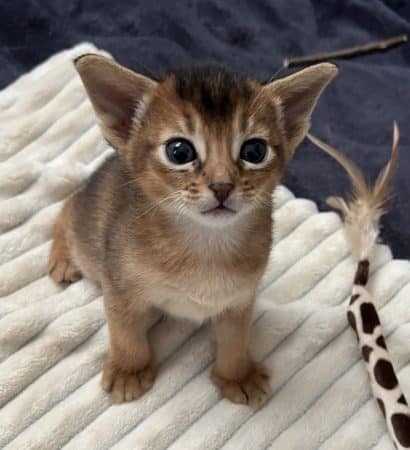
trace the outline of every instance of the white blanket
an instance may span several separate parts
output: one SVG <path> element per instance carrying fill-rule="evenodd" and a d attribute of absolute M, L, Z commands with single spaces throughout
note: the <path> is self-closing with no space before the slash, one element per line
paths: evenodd
<path fill-rule="evenodd" d="M 181 450 L 202 449 L 349 450 L 392 450 L 381 413 L 371 396 L 366 372 L 361 360 L 354 333 L 348 328 L 345 313 L 355 265 L 348 252 L 338 217 L 333 213 L 319 213 L 313 202 L 295 197 L 283 186 L 275 192 L 276 243 L 269 268 L 261 285 L 260 300 L 253 327 L 252 348 L 256 358 L 264 360 L 271 369 L 273 394 L 268 403 L 256 411 L 221 399 L 208 377 L 216 349 L 209 324 L 200 327 L 170 318 L 153 324 L 150 335 L 159 365 L 159 374 L 153 389 L 137 402 L 113 406 L 99 385 L 100 374 L 108 343 L 101 293 L 90 282 L 83 280 L 63 289 L 45 275 L 53 223 L 65 197 L 96 168 L 111 150 L 102 139 L 91 108 L 71 61 L 79 54 L 98 51 L 90 44 L 82 44 L 72 49 L 59 53 L 0 92 L 0 446 L 9 449 L 176 449 Z M 404 391 L 410 395 L 410 262 L 393 260 L 388 247 L 380 245 L 373 254 L 370 288 L 378 304 L 387 339 Z"/>

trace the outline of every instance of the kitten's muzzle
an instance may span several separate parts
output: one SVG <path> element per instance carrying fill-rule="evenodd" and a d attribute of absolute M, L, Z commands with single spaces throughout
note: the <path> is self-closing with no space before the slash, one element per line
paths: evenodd
<path fill-rule="evenodd" d="M 209 189 L 213 192 L 216 198 L 219 202 L 221 207 L 223 204 L 227 199 L 234 188 L 234 186 L 232 183 L 222 182 L 215 182 L 208 185 Z"/>

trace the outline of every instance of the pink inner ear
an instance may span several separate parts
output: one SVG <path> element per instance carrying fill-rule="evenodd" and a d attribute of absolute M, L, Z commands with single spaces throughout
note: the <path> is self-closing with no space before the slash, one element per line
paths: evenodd
<path fill-rule="evenodd" d="M 326 86 L 337 73 L 336 67 L 330 64 L 324 63 L 310 67 L 279 80 L 273 82 L 266 86 L 269 95 L 280 99 L 286 136 L 292 148 L 298 145 L 303 138 L 308 129 L 312 112 L 321 94 Z"/>
<path fill-rule="evenodd" d="M 282 103 L 283 113 L 285 125 L 285 130 L 287 138 L 290 139 L 296 135 L 303 131 L 309 119 L 309 109 L 306 100 L 304 100 L 302 96 L 298 95 L 289 95 L 282 99 Z"/>
<path fill-rule="evenodd" d="M 98 113 L 107 131 L 109 130 L 124 141 L 128 140 L 133 118 L 138 101 L 138 100 L 114 88 L 107 87 L 100 90 L 98 95 L 100 99 L 99 103 L 94 105 L 97 110 Z"/>
<path fill-rule="evenodd" d="M 289 89 L 284 91 L 281 97 L 281 101 L 286 129 L 286 134 L 289 139 L 295 138 L 298 134 L 306 132 L 309 125 L 311 115 L 322 90 L 324 84 L 314 83 L 312 86 L 297 86 L 293 90 L 291 85 Z"/>

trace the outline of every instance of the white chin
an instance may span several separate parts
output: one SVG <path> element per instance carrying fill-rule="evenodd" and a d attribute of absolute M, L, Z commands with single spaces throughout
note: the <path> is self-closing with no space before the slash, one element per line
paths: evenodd
<path fill-rule="evenodd" d="M 186 216 L 198 223 L 204 226 L 209 227 L 222 227 L 231 225 L 237 222 L 238 219 L 243 216 L 243 213 L 249 209 L 244 205 L 240 205 L 238 210 L 227 207 L 220 208 L 216 207 L 206 210 L 201 210 L 197 207 L 186 208 L 184 212 Z"/>
<path fill-rule="evenodd" d="M 195 212 L 196 220 L 203 224 L 207 226 L 214 227 L 218 227 L 227 225 L 232 223 L 239 217 L 239 213 L 228 208 L 215 208 L 205 212 Z"/>
<path fill-rule="evenodd" d="M 231 218 L 235 216 L 236 212 L 228 208 L 215 208 L 209 211 L 201 213 L 202 216 L 209 218 Z"/>

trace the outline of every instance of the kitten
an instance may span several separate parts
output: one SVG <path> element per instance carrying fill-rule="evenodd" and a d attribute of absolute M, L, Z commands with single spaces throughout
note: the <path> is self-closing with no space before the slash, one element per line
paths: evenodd
<path fill-rule="evenodd" d="M 272 211 L 271 195 L 295 149 L 307 132 L 312 111 L 323 89 L 338 72 L 332 64 L 320 64 L 266 85 L 216 67 L 201 67 L 169 74 L 161 81 L 155 81 L 125 68 L 110 59 L 95 55 L 85 55 L 76 60 L 75 64 L 100 122 L 104 137 L 116 150 L 115 156 L 106 161 L 84 186 L 67 200 L 56 223 L 48 270 L 55 282 L 74 281 L 85 275 L 102 286 L 110 336 L 110 352 L 103 371 L 102 386 L 118 402 L 135 400 L 153 385 L 155 373 L 153 356 L 146 336 L 147 314 L 153 307 L 169 314 L 199 322 L 212 318 L 215 327 L 218 349 L 212 377 L 224 396 L 234 402 L 258 405 L 270 394 L 269 377 L 264 366 L 252 360 L 248 350 L 251 314 L 259 281 L 266 267 L 271 247 Z"/>

